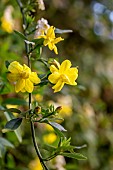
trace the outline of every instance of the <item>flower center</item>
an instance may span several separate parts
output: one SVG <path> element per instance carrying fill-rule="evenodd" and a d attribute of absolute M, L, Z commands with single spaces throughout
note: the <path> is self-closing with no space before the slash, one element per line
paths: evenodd
<path fill-rule="evenodd" d="M 61 78 L 63 82 L 69 82 L 69 81 L 68 77 L 64 74 L 61 74 L 60 77 Z"/>
<path fill-rule="evenodd" d="M 29 78 L 29 73 L 24 71 L 21 73 L 21 78 L 25 79 Z"/>

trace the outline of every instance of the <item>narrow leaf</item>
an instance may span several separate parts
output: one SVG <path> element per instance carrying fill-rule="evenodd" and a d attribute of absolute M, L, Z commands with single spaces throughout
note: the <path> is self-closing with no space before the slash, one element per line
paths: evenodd
<path fill-rule="evenodd" d="M 22 118 L 17 118 L 13 119 L 7 122 L 4 128 L 5 129 L 14 130 L 18 128 L 21 124 L 22 122 Z"/>
<path fill-rule="evenodd" d="M 56 151 L 56 147 L 52 146 L 54 145 L 44 144 L 43 146 L 43 150 L 44 149 L 50 152 Z"/>
<path fill-rule="evenodd" d="M 79 160 L 86 160 L 88 158 L 83 155 L 79 153 L 60 153 L 60 155 L 71 158 Z"/>
<path fill-rule="evenodd" d="M 66 33 L 70 33 L 74 31 L 67 29 L 68 30 L 64 30 L 56 28 L 55 31 L 55 33 L 60 33 L 58 34 Z"/>
<path fill-rule="evenodd" d="M 18 109 L 14 108 L 11 108 L 4 110 L 10 112 L 19 113 L 20 115 L 21 111 Z"/>
<path fill-rule="evenodd" d="M 27 102 L 26 101 L 22 99 L 12 98 L 7 98 L 7 99 L 3 101 L 2 105 L 12 104 L 13 105 L 27 105 Z"/>
<path fill-rule="evenodd" d="M 21 32 L 14 30 L 14 32 L 22 38 L 22 39 L 27 40 L 27 39 Z"/>
<path fill-rule="evenodd" d="M 36 45 L 42 45 L 44 40 L 43 38 L 39 39 L 33 39 L 32 42 L 35 42 Z"/>
<path fill-rule="evenodd" d="M 14 145 L 12 144 L 6 139 L 2 137 L 0 137 L 0 143 L 1 145 L 10 147 L 14 148 Z"/>
<path fill-rule="evenodd" d="M 4 146 L 0 143 L 0 158 L 3 156 L 6 150 Z"/>
<path fill-rule="evenodd" d="M 49 122 L 50 125 L 55 128 L 61 131 L 66 131 L 68 130 L 64 129 L 64 127 L 59 124 L 55 122 Z"/>
<path fill-rule="evenodd" d="M 55 132 L 61 139 L 61 137 L 64 138 L 65 136 L 64 135 L 59 129 L 55 128 Z"/>

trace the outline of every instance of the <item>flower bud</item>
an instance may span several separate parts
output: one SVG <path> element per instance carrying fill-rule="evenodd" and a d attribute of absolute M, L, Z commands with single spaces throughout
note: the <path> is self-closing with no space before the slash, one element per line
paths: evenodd
<path fill-rule="evenodd" d="M 58 114 L 62 109 L 62 106 L 58 106 L 55 110 Z"/>
<path fill-rule="evenodd" d="M 57 68 L 59 69 L 60 65 L 57 61 L 57 60 L 54 59 L 52 63 L 50 64 L 53 65 Z"/>
<path fill-rule="evenodd" d="M 41 107 L 39 106 L 37 106 L 34 111 L 36 115 L 37 114 L 40 114 L 41 112 Z"/>

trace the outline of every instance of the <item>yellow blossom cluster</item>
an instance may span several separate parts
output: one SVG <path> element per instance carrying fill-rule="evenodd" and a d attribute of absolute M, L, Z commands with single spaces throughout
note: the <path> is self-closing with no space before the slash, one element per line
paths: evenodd
<path fill-rule="evenodd" d="M 37 75 L 37 73 L 36 72 L 32 72 L 30 68 L 26 65 L 24 64 L 23 66 L 16 61 L 14 61 L 9 65 L 8 69 L 10 73 L 8 73 L 8 79 L 10 82 L 14 82 L 15 86 L 15 90 L 18 94 L 19 91 L 23 92 L 27 92 L 26 91 L 30 93 L 33 91 L 34 87 L 33 83 L 37 84 L 41 81 Z M 68 60 L 63 61 L 61 64 L 61 65 L 55 59 L 54 62 L 50 67 L 50 70 L 51 74 L 49 75 L 48 80 L 53 84 L 55 85 L 51 88 L 53 88 L 54 92 L 59 92 L 63 88 L 64 84 L 73 85 L 77 85 L 77 83 L 75 82 L 78 76 L 78 71 L 77 67 L 73 67 L 71 68 L 72 63 Z M 40 35 L 36 38 L 43 38 L 44 40 L 43 45 L 44 43 L 44 46 L 48 46 L 50 50 L 54 50 L 55 53 L 58 54 L 57 48 L 55 44 L 63 40 L 61 37 L 56 38 L 55 35 L 55 29 L 53 26 L 49 26 L 47 30 L 43 31 L 42 30 L 42 35 Z M 42 19 L 40 22 L 41 29 L 43 28 L 45 21 L 47 25 L 47 20 Z"/>

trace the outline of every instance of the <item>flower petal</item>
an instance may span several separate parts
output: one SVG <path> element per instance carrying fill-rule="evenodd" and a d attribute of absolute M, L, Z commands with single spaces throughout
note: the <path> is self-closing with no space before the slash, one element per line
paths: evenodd
<path fill-rule="evenodd" d="M 50 37 L 54 39 L 55 38 L 55 34 L 54 31 L 55 29 L 52 25 L 47 31 L 47 37 Z"/>
<path fill-rule="evenodd" d="M 51 73 L 58 72 L 58 70 L 55 65 L 51 65 L 50 68 Z"/>
<path fill-rule="evenodd" d="M 16 93 L 17 93 L 22 90 L 25 86 L 25 80 L 23 79 L 19 79 L 16 84 L 15 87 L 15 89 Z"/>
<path fill-rule="evenodd" d="M 40 83 L 41 81 L 37 75 L 37 73 L 35 72 L 31 72 L 30 76 L 29 77 L 30 81 L 36 84 Z"/>
<path fill-rule="evenodd" d="M 67 71 L 68 71 L 68 70 L 71 66 L 71 62 L 68 60 L 64 60 L 66 61 L 63 61 L 59 70 L 59 72 L 63 74 Z"/>
<path fill-rule="evenodd" d="M 29 74 L 31 73 L 31 69 L 25 64 L 23 66 L 23 72 L 25 72 Z"/>
<path fill-rule="evenodd" d="M 78 75 L 78 69 L 76 68 L 70 68 L 67 72 L 66 74 L 70 82 L 70 85 L 76 85 L 78 84 L 74 81 L 77 79 Z M 67 82 L 67 84 L 68 84 L 68 83 Z"/>
<path fill-rule="evenodd" d="M 40 39 L 41 38 L 46 39 L 48 37 L 45 35 L 41 35 L 36 38 Z M 43 33 L 42 32 L 42 34 L 43 34 Z"/>
<path fill-rule="evenodd" d="M 60 65 L 58 61 L 54 59 L 53 64 L 54 62 L 54 64 L 59 70 L 60 66 Z"/>
<path fill-rule="evenodd" d="M 47 39 L 45 39 L 44 42 L 44 46 L 46 46 L 51 42 Z"/>
<path fill-rule="evenodd" d="M 57 85 L 55 85 L 51 88 L 54 89 L 54 93 L 60 91 L 61 91 L 62 87 L 63 89 L 64 84 L 65 83 L 61 81 L 63 80 L 59 80 L 56 84 Z"/>
<path fill-rule="evenodd" d="M 57 72 L 52 73 L 54 74 L 49 75 L 48 79 L 51 83 L 56 84 L 59 78 L 60 78 L 60 74 Z"/>
<path fill-rule="evenodd" d="M 22 91 L 20 92 L 26 92 L 25 88 L 24 88 L 20 90 Z"/>
<path fill-rule="evenodd" d="M 30 93 L 32 92 L 34 87 L 32 82 L 28 79 L 26 79 L 25 82 L 25 90 Z"/>
<path fill-rule="evenodd" d="M 58 54 L 58 51 L 56 46 L 54 44 L 54 48 L 53 48 L 55 53 Z"/>
<path fill-rule="evenodd" d="M 53 50 L 54 46 L 54 44 L 50 42 L 48 44 L 49 49 L 52 50 Z"/>
<path fill-rule="evenodd" d="M 22 72 L 23 68 L 24 67 L 20 64 L 18 63 L 20 62 L 14 61 L 9 65 L 8 70 L 12 73 L 18 73 Z"/>
<path fill-rule="evenodd" d="M 7 79 L 11 82 L 16 82 L 19 78 L 19 74 L 8 73 L 7 75 Z"/>
<path fill-rule="evenodd" d="M 57 43 L 64 40 L 63 38 L 59 37 L 57 38 L 53 41 L 54 44 L 58 44 Z"/>

